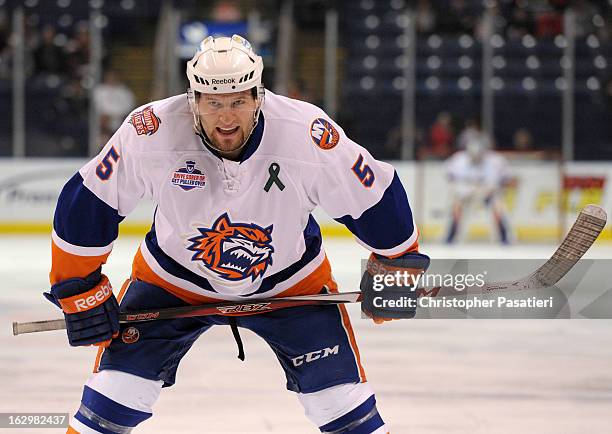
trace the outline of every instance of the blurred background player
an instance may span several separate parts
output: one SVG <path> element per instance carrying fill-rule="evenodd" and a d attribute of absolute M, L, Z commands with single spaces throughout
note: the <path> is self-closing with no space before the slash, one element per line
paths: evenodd
<path fill-rule="evenodd" d="M 135 107 L 135 98 L 133 93 L 120 79 L 116 71 L 109 69 L 104 72 L 102 83 L 96 86 L 93 92 L 93 101 L 99 117 L 100 129 L 100 143 L 106 143 L 128 114 Z"/>
<path fill-rule="evenodd" d="M 490 141 L 484 133 L 470 135 L 465 142 L 465 150 L 458 151 L 447 160 L 446 167 L 446 172 L 452 199 L 451 220 L 446 239 L 447 243 L 454 243 L 467 206 L 472 207 L 482 204 L 491 210 L 499 235 L 500 241 L 504 244 L 509 244 L 508 231 L 501 195 L 508 176 L 506 158 L 491 149 Z"/>

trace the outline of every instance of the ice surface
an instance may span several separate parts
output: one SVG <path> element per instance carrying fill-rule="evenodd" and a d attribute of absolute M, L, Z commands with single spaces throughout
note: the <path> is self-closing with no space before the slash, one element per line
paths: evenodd
<path fill-rule="evenodd" d="M 612 424 L 612 321 L 574 320 L 441 320 L 396 321 L 379 326 L 360 318 L 358 306 L 351 306 L 350 310 L 368 377 L 377 393 L 378 408 L 394 434 L 415 433 L 608 433 Z M 246 362 L 239 362 L 229 328 L 216 327 L 204 334 L 182 362 L 175 386 L 164 390 L 154 410 L 154 417 L 140 426 L 135 432 L 152 433 L 311 433 L 319 432 L 306 419 L 296 397 L 285 389 L 285 379 L 279 364 L 265 343 L 248 331 L 242 330 L 246 351 Z M 50 257 L 50 239 L 40 237 L 2 237 L 0 244 L 0 412 L 73 412 L 79 404 L 82 385 L 90 372 L 95 354 L 94 348 L 69 348 L 64 332 L 48 332 L 12 337 L 11 322 L 57 318 L 60 313 L 40 295 L 47 288 Z M 425 244 L 421 248 L 435 258 L 469 257 L 474 258 L 547 258 L 554 250 L 554 246 L 515 246 L 508 248 L 485 246 L 442 246 Z M 324 242 L 341 291 L 357 290 L 359 281 L 359 260 L 367 256 L 365 251 L 351 240 L 332 239 Z M 138 238 L 125 238 L 117 242 L 105 271 L 117 290 L 129 274 L 132 257 L 138 246 Z M 591 257 L 612 258 L 611 247 L 599 247 L 588 253 Z M 42 431 L 10 429 L 14 433 L 38 433 Z M 63 430 L 44 430 L 49 433 Z"/>

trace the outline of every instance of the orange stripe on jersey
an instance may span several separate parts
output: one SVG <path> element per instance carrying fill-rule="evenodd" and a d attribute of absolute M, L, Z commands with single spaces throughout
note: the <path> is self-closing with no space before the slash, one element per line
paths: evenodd
<path fill-rule="evenodd" d="M 196 294 L 172 284 L 164 279 L 154 272 L 146 262 L 140 248 L 134 257 L 132 275 L 133 280 L 140 280 L 161 287 L 177 297 L 190 304 L 195 305 L 224 301 L 223 300 Z M 282 292 L 273 297 L 277 297 L 318 294 L 321 290 L 331 279 L 331 265 L 326 257 L 323 262 L 311 273 L 299 282 Z M 244 312 L 239 315 L 245 315 Z"/>
<path fill-rule="evenodd" d="M 101 358 L 106 347 L 99 346 L 97 352 L 96 357 L 94 362 L 93 371 L 91 372 L 96 373 L 99 371 L 99 367 L 101 359 Z"/>
<path fill-rule="evenodd" d="M 179 298 L 188 303 L 194 305 L 217 302 L 222 300 L 196 294 L 179 287 L 167 281 L 155 273 L 149 266 L 142 255 L 140 248 L 134 257 L 131 280 L 140 280 L 162 288 Z"/>
<path fill-rule="evenodd" d="M 329 285 L 330 280 L 332 279 L 331 268 L 329 261 L 326 256 L 323 261 L 314 271 L 294 285 L 273 297 L 280 297 L 304 295 L 311 295 L 320 293 L 324 286 Z"/>
<path fill-rule="evenodd" d="M 50 281 L 52 285 L 58 282 L 71 278 L 79 277 L 82 278 L 90 274 L 106 262 L 110 252 L 99 256 L 80 256 L 69 253 L 63 250 L 52 241 L 52 267 L 49 275 Z"/>
<path fill-rule="evenodd" d="M 118 303 L 121 303 L 122 299 L 123 299 L 128 288 L 130 283 L 131 283 L 131 279 L 126 279 L 122 286 L 118 295 L 117 298 Z"/>
<path fill-rule="evenodd" d="M 106 347 L 100 346 L 99 345 L 96 357 L 94 362 L 93 371 L 94 373 L 98 372 L 99 368 L 100 361 L 103 353 Z M 121 288 L 117 298 L 118 303 L 121 303 L 122 299 L 123 299 L 131 281 L 130 279 L 126 279 Z"/>
<path fill-rule="evenodd" d="M 366 382 L 367 380 L 365 372 L 361 362 L 360 355 L 356 340 L 355 335 L 353 331 L 349 316 L 345 306 L 342 304 L 337 305 L 341 315 L 343 325 L 347 333 L 349 340 L 349 342 L 355 356 L 355 359 L 358 366 L 359 374 L 361 382 Z M 329 292 L 334 293 L 339 293 L 337 285 L 335 281 L 332 278 L 327 285 Z"/>
<path fill-rule="evenodd" d="M 338 307 L 341 314 L 342 320 L 344 327 L 347 332 L 349 339 L 350 344 L 354 354 L 359 371 L 359 374 L 361 382 L 365 382 L 367 381 L 364 369 L 361 362 L 360 355 L 355 336 L 350 321 L 350 319 L 345 306 L 341 304 Z"/>
<path fill-rule="evenodd" d="M 80 433 L 70 426 L 68 426 L 68 428 L 66 432 L 66 434 L 80 434 Z"/>

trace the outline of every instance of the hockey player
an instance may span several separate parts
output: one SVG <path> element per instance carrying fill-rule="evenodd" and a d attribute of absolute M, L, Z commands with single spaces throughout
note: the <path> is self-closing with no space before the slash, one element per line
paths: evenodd
<path fill-rule="evenodd" d="M 477 133 L 470 136 L 465 143 L 465 150 L 458 151 L 447 160 L 446 170 L 452 196 L 451 222 L 447 236 L 446 242 L 451 244 L 455 240 L 465 207 L 481 201 L 486 206 L 491 208 L 500 239 L 503 244 L 508 244 L 508 229 L 500 196 L 508 180 L 507 165 L 505 158 L 491 149 L 490 141 L 485 133 Z"/>
<path fill-rule="evenodd" d="M 288 390 L 296 392 L 308 418 L 325 433 L 385 433 L 389 430 L 378 412 L 373 391 L 366 380 L 350 321 L 343 306 L 316 306 L 282 309 L 256 315 L 195 317 L 118 325 L 119 306 L 125 311 L 206 303 L 221 300 L 242 300 L 337 291 L 312 211 L 318 204 L 354 233 L 358 242 L 373 253 L 369 261 L 393 265 L 396 269 L 427 265 L 428 257 L 418 253 L 417 232 L 405 192 L 392 166 L 375 160 L 367 150 L 347 138 L 342 129 L 317 107 L 265 91 L 262 84 L 263 61 L 241 36 L 206 38 L 186 68 L 190 86 L 188 93 L 152 103 L 134 110 L 97 156 L 78 171 L 63 187 L 55 213 L 52 249 L 51 290 L 44 295 L 64 311 L 70 345 L 99 345 L 93 376 L 85 384 L 80 407 L 70 422 L 70 433 L 125 433 L 152 416 L 152 408 L 163 387 L 173 385 L 178 364 L 196 339 L 213 325 L 230 325 L 241 350 L 237 326 L 250 329 L 269 343 L 285 372 Z M 132 273 L 115 299 L 108 278 L 101 273 L 123 218 L 146 196 L 157 203 L 153 224 L 135 256 Z M 360 288 L 371 291 L 372 277 L 365 274 Z M 307 357 L 321 351 L 328 357 Z"/>

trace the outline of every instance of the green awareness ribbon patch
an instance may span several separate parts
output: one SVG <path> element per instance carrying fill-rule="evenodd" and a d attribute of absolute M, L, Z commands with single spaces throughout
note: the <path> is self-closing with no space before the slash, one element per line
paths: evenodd
<path fill-rule="evenodd" d="M 278 163 L 274 162 L 269 166 L 268 171 L 270 175 L 264 187 L 265 192 L 269 192 L 273 184 L 276 184 L 280 191 L 284 190 L 285 186 L 281 180 L 279 179 L 280 167 Z"/>

